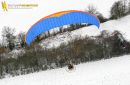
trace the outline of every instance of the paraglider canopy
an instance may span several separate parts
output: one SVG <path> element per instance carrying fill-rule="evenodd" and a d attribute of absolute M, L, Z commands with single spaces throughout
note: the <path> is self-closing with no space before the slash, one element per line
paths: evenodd
<path fill-rule="evenodd" d="M 25 40 L 28 45 L 30 45 L 33 40 L 39 35 L 45 32 L 51 30 L 49 29 L 54 29 L 54 28 L 66 25 L 73 24 L 86 23 L 94 25 L 98 27 L 99 29 L 100 23 L 97 17 L 94 15 L 86 12 L 74 10 L 70 10 L 68 11 L 64 11 L 52 14 L 41 19 L 31 26 L 31 27 L 25 37 Z"/>

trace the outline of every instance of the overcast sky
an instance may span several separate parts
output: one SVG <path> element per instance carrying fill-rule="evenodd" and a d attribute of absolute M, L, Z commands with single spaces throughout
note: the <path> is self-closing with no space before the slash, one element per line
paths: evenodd
<path fill-rule="evenodd" d="M 4 26 L 8 26 L 16 29 L 16 33 L 18 33 L 22 31 L 26 31 L 25 32 L 29 29 L 31 25 L 35 23 L 35 22 L 43 17 L 53 13 L 65 10 L 86 10 L 84 9 L 88 7 L 87 6 L 94 4 L 93 5 L 96 7 L 98 11 L 104 15 L 105 17 L 109 17 L 109 15 L 110 9 L 112 5 L 115 1 L 119 1 L 117 0 L 4 0 L 5 1 L 9 4 L 13 4 L 30 3 L 38 4 L 38 7 L 36 7 L 32 9 L 9 9 L 8 12 L 4 12 L 2 8 L 1 7 L 0 5 L 0 34 L 1 36 L 1 31 Z M 0 4 L 3 1 L 3 0 L 0 0 Z"/>

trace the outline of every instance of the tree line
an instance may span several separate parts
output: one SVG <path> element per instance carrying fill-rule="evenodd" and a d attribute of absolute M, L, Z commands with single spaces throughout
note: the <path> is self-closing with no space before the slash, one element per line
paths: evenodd
<path fill-rule="evenodd" d="M 65 66 L 71 63 L 76 64 L 74 65 L 79 64 L 85 62 L 93 61 L 102 59 L 106 59 L 119 56 L 130 53 L 130 43 L 126 40 L 125 39 L 121 33 L 117 31 L 113 32 L 112 34 L 107 31 L 103 31 L 99 36 L 94 37 L 90 37 L 86 36 L 85 38 L 77 38 L 69 42 L 67 45 L 63 43 L 63 44 L 59 46 L 61 47 L 49 49 L 40 49 L 36 50 L 34 49 L 26 50 L 26 53 L 22 55 L 20 55 L 16 58 L 4 58 L 1 54 L 0 57 L 0 78 L 4 78 L 7 75 L 13 76 L 26 74 L 36 72 L 38 71 L 51 69 L 60 68 Z"/>

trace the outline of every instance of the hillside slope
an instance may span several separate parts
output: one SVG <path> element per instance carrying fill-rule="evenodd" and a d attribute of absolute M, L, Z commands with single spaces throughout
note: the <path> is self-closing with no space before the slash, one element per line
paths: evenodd
<path fill-rule="evenodd" d="M 130 25 L 130 15 L 127 16 L 117 20 L 111 20 L 101 24 L 99 29 L 98 29 L 94 26 L 85 27 L 75 30 L 71 32 L 67 32 L 60 34 L 57 35 L 43 40 L 44 41 L 41 41 L 40 45 L 43 47 L 49 48 L 53 47 L 57 47 L 62 43 L 67 43 L 68 41 L 72 41 L 71 40 L 76 38 L 77 37 L 85 37 L 86 35 L 91 36 L 96 36 L 100 34 L 101 32 L 101 31 L 105 30 L 112 31 L 116 30 L 120 31 L 127 40 L 130 40 L 130 27 L 129 29 Z"/>

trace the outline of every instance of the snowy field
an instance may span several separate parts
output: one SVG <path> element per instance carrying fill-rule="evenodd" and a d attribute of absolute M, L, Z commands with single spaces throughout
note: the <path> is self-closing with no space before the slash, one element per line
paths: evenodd
<path fill-rule="evenodd" d="M 130 55 L 126 55 L 124 56 L 118 57 L 110 59 L 97 61 L 87 63 L 83 64 L 81 64 L 74 67 L 76 68 L 75 70 L 70 72 L 66 71 L 67 68 L 66 67 L 64 68 L 57 69 L 45 71 L 31 74 L 20 76 L 12 78 L 8 78 L 0 80 L 0 85 L 130 85 Z"/>

